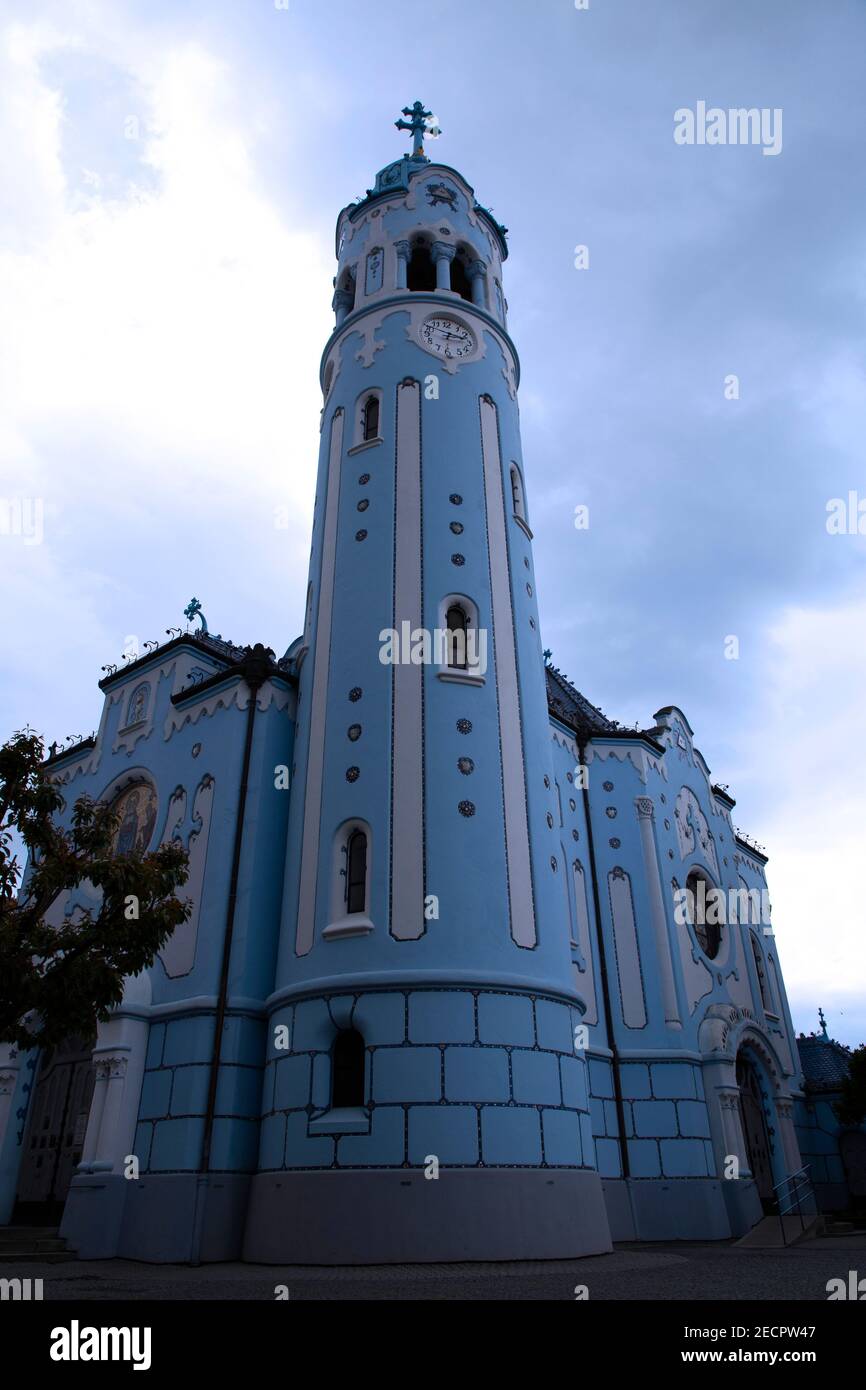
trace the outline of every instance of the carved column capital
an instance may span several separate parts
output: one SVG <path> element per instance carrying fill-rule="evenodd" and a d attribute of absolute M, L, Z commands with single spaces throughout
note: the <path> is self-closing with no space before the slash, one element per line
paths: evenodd
<path fill-rule="evenodd" d="M 431 254 L 434 261 L 445 260 L 449 262 L 453 260 L 456 254 L 456 247 L 446 242 L 436 241 L 432 243 Z"/>
<path fill-rule="evenodd" d="M 635 805 L 638 817 L 642 819 L 645 818 L 652 819 L 654 815 L 654 804 L 651 798 L 642 796 L 635 799 Z"/>

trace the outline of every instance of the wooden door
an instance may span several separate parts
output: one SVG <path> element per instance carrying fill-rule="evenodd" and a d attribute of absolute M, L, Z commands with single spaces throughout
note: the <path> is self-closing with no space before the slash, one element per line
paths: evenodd
<path fill-rule="evenodd" d="M 42 1055 L 39 1067 L 26 1128 L 17 1197 L 16 1220 L 58 1218 L 81 1155 L 94 1084 L 91 1056 L 93 1043 L 71 1036 L 55 1049 Z"/>

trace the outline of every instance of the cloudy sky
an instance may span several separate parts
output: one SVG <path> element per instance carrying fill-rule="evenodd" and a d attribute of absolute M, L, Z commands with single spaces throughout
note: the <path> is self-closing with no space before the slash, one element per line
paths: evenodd
<path fill-rule="evenodd" d="M 524 451 L 545 642 L 559 667 L 611 716 L 646 726 L 663 704 L 683 707 L 713 773 L 737 796 L 736 822 L 769 848 L 774 921 L 797 1029 L 811 1030 L 822 1004 L 834 1035 L 851 1044 L 866 1040 L 863 866 L 866 774 L 866 535 L 828 533 L 828 501 L 866 492 L 866 195 L 864 189 L 866 9 L 860 0 L 588 0 L 441 0 L 431 8 L 393 0 L 4 0 L 0 22 L 0 500 L 2 614 L 0 737 L 28 722 L 51 740 L 97 726 L 100 666 L 117 659 L 129 639 L 162 638 L 195 593 L 213 629 L 240 643 L 263 641 L 281 653 L 301 629 L 318 439 L 318 359 L 329 330 L 334 218 L 406 144 L 391 123 L 418 96 L 438 115 L 444 135 L 428 152 L 461 170 L 510 230 L 509 325 L 521 354 Z M 675 143 L 675 111 L 698 104 L 782 111 L 782 147 Z M 575 506 L 589 506 L 589 530 L 574 529 Z M 575 268 L 575 247 L 588 247 L 588 269 Z"/>

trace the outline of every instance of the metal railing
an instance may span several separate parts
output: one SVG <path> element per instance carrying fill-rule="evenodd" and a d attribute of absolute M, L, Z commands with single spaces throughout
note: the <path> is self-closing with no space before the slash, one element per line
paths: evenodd
<path fill-rule="evenodd" d="M 811 1164 L 786 1177 L 772 1189 L 779 1217 L 783 1243 L 786 1247 L 789 1243 L 784 1217 L 796 1214 L 800 1221 L 800 1238 L 804 1234 L 806 1227 L 806 1218 L 812 1218 L 818 1215 L 815 1193 L 810 1174 Z"/>

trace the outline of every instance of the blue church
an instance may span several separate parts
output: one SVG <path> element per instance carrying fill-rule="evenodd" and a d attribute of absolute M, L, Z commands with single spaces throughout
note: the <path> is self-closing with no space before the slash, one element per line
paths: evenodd
<path fill-rule="evenodd" d="M 507 234 L 460 173 L 423 152 L 431 115 L 417 101 L 397 124 L 412 137 L 412 150 L 383 168 L 365 197 L 340 211 L 336 229 L 335 326 L 321 356 L 321 445 L 303 633 L 279 657 L 261 645 L 240 646 L 210 633 L 195 599 L 187 628 L 106 675 L 97 735 L 52 753 L 46 766 L 65 799 L 65 817 L 82 793 L 117 806 L 120 853 L 178 840 L 189 850 L 192 913 L 98 1032 L 41 1057 L 0 1050 L 0 1222 L 53 1210 L 69 1247 L 85 1258 L 323 1263 L 530 1259 L 604 1253 L 614 1240 L 723 1239 L 748 1232 L 801 1163 L 794 1117 L 803 1082 L 774 936 L 764 913 L 766 855 L 732 824 L 733 796 L 714 781 L 683 710 L 666 705 L 643 730 L 622 727 L 582 696 L 543 652 L 518 404 L 520 364 L 508 327 L 504 280 Z M 710 901 L 747 903 L 746 916 L 681 909 Z M 55 911 L 71 915 L 90 902 L 85 884 Z"/>

